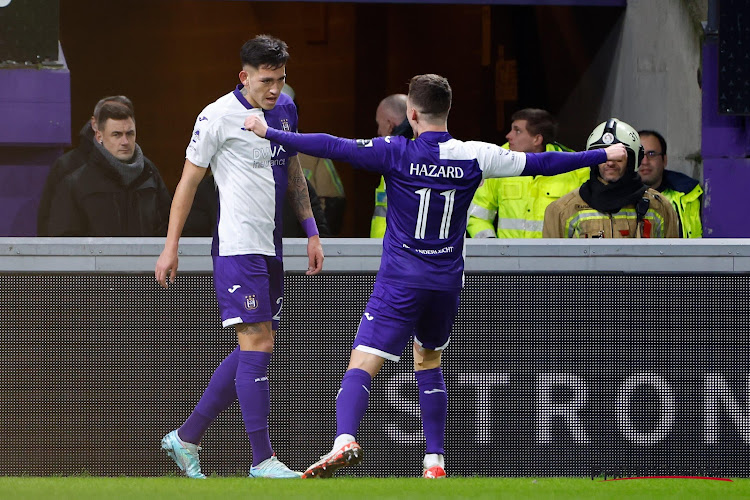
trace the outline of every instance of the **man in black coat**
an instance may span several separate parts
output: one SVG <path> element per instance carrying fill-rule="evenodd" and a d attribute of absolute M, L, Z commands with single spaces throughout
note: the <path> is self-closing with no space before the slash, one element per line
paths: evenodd
<path fill-rule="evenodd" d="M 97 102 L 91 117 L 82 128 L 79 134 L 79 142 L 77 147 L 64 154 L 55 161 L 48 175 L 42 193 L 37 218 L 37 236 L 50 236 L 47 228 L 50 212 L 50 206 L 57 187 L 63 178 L 71 172 L 81 166 L 87 159 L 90 152 L 94 148 L 97 120 L 102 106 L 107 102 L 114 102 L 122 104 L 134 112 L 134 108 L 131 100 L 124 95 L 106 97 Z"/>
<path fill-rule="evenodd" d="M 58 161 L 53 168 L 48 181 L 51 193 L 48 210 L 43 214 L 40 206 L 39 234 L 49 236 L 162 236 L 166 234 L 171 197 L 155 165 L 145 157 L 136 142 L 136 130 L 133 109 L 122 102 L 109 101 L 103 103 L 98 113 L 95 112 L 96 124 L 92 128 L 94 139 L 90 144 L 84 135 L 80 147 L 70 153 L 64 162 Z"/>

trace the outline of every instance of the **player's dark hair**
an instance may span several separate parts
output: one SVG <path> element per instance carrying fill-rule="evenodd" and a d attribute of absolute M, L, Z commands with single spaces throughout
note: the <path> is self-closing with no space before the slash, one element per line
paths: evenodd
<path fill-rule="evenodd" d="M 447 79 L 441 76 L 435 74 L 415 75 L 411 80 L 409 86 L 409 99 L 412 105 L 421 113 L 425 115 L 430 115 L 434 119 L 445 119 L 450 111 L 452 99 L 452 91 Z"/>
<path fill-rule="evenodd" d="M 101 106 L 97 120 L 97 126 L 100 131 L 103 131 L 106 123 L 108 119 L 119 120 L 124 120 L 131 118 L 135 122 L 134 114 L 132 109 L 122 103 L 109 101 L 111 102 L 106 102 Z"/>
<path fill-rule="evenodd" d="M 545 110 L 536 108 L 527 108 L 516 111 L 511 117 L 511 121 L 522 120 L 527 120 L 526 128 L 530 135 L 542 135 L 543 139 L 543 144 L 554 143 L 557 137 L 558 123 L 551 113 Z"/>
<path fill-rule="evenodd" d="M 666 155 L 667 151 L 667 146 L 666 141 L 662 135 L 658 132 L 653 130 L 639 130 L 638 132 L 639 136 L 651 136 L 656 137 L 660 144 L 661 149 L 661 153 Z"/>
<path fill-rule="evenodd" d="M 263 66 L 267 66 L 271 69 L 276 69 L 285 65 L 289 59 L 288 46 L 284 41 L 269 35 L 259 35 L 248 41 L 242 46 L 240 54 L 242 65 L 249 65 L 257 69 Z"/>

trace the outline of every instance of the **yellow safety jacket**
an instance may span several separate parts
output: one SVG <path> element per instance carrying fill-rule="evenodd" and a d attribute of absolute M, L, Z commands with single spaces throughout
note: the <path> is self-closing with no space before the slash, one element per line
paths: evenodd
<path fill-rule="evenodd" d="M 383 238 L 386 230 L 387 202 L 387 196 L 385 180 L 381 175 L 380 183 L 375 192 L 375 206 L 371 222 L 370 238 Z M 401 136 L 407 139 L 413 139 L 413 132 L 408 119 L 404 118 L 402 123 L 393 128 L 390 134 L 392 136 Z"/>
<path fill-rule="evenodd" d="M 477 190 L 470 206 L 467 230 L 470 237 L 477 238 L 495 237 L 500 238 L 541 238 L 545 209 L 551 203 L 580 186 L 589 179 L 591 170 L 588 166 L 568 173 L 552 176 L 527 176 L 485 179 L 482 185 Z M 555 143 L 546 144 L 546 151 L 573 151 L 565 147 Z M 493 224 L 497 215 L 497 227 Z M 508 148 L 507 143 L 501 147 Z"/>
<path fill-rule="evenodd" d="M 662 186 L 660 186 L 661 192 L 665 197 L 669 199 L 678 215 L 680 224 L 680 236 L 684 238 L 702 238 L 701 207 L 701 198 L 703 191 L 698 182 L 698 181 L 684 174 L 675 171 L 665 170 L 663 175 Z"/>
<path fill-rule="evenodd" d="M 297 156 L 305 176 L 310 182 L 320 198 L 334 198 L 339 197 L 344 198 L 345 194 L 342 182 L 333 162 L 329 159 L 319 158 L 308 155 L 299 152 Z"/>
<path fill-rule="evenodd" d="M 380 183 L 375 192 L 375 206 L 371 222 L 370 238 L 383 238 L 386 228 L 387 202 L 386 186 L 384 177 L 381 176 Z"/>

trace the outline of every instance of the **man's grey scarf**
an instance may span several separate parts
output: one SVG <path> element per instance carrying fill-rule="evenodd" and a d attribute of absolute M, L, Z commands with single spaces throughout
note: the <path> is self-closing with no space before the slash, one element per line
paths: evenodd
<path fill-rule="evenodd" d="M 104 146 L 95 141 L 95 146 L 109 164 L 120 176 L 124 185 L 129 186 L 143 172 L 144 166 L 144 157 L 140 146 L 136 144 L 134 154 L 130 162 L 125 163 L 113 156 Z"/>

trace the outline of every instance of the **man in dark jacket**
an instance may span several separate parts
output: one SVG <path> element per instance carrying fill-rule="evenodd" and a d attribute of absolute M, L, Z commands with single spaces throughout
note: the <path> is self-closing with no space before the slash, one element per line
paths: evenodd
<path fill-rule="evenodd" d="M 91 117 L 79 132 L 79 143 L 77 147 L 67 152 L 56 160 L 47 177 L 40 200 L 37 218 L 37 236 L 49 236 L 48 225 L 51 203 L 57 187 L 65 176 L 81 166 L 87 159 L 95 143 L 95 132 L 97 128 L 97 120 L 102 107 L 106 102 L 114 102 L 122 104 L 134 112 L 134 108 L 131 100 L 124 95 L 106 97 L 97 102 Z"/>
<path fill-rule="evenodd" d="M 652 130 L 639 130 L 639 134 L 641 142 L 644 148 L 644 156 L 638 169 L 638 173 L 643 183 L 661 193 L 670 200 L 678 215 L 680 224 L 680 237 L 687 238 L 702 238 L 701 208 L 703 191 L 698 181 L 682 173 L 666 169 L 668 161 L 666 140 L 659 132 Z"/>
<path fill-rule="evenodd" d="M 105 102 L 98 113 L 93 143 L 86 156 L 84 151 L 71 156 L 68 160 L 66 170 L 57 182 L 50 202 L 46 230 L 47 236 L 161 236 L 166 234 L 171 197 L 155 165 L 145 157 L 136 142 L 136 130 L 133 109 L 119 102 Z M 79 160 L 78 166 L 72 160 Z"/>

